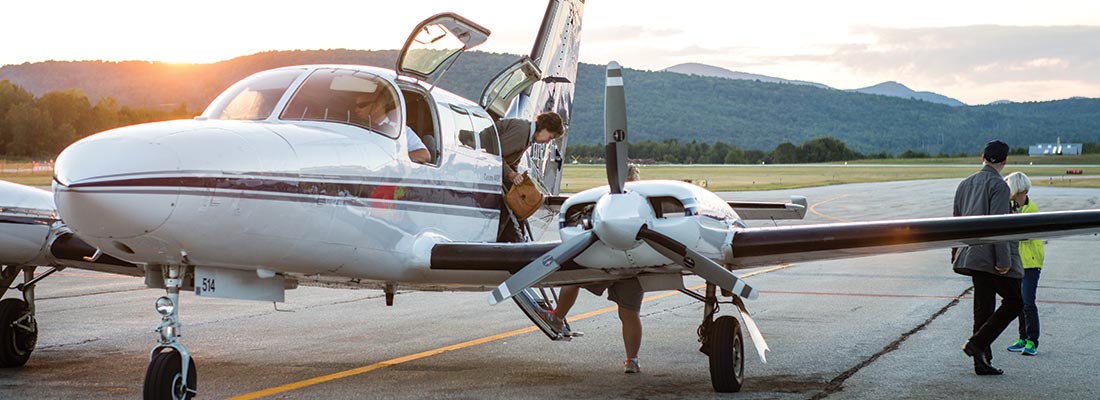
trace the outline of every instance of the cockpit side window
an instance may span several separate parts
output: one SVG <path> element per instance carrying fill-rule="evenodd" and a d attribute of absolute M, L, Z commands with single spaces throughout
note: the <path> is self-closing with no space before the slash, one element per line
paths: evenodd
<path fill-rule="evenodd" d="M 292 83 L 303 73 L 306 69 L 283 69 L 261 72 L 244 79 L 230 87 L 217 97 L 205 111 L 202 115 L 209 119 L 236 120 L 263 120 L 268 118 L 274 110 L 277 104 Z"/>
<path fill-rule="evenodd" d="M 471 118 L 475 129 L 479 136 L 481 149 L 490 154 L 499 156 L 501 152 L 496 128 L 491 119 L 487 116 L 475 114 L 471 114 Z"/>
<path fill-rule="evenodd" d="M 475 134 L 474 127 L 470 118 L 469 111 L 461 107 L 451 105 L 450 109 L 458 135 L 456 142 L 461 146 L 471 149 L 478 149 L 478 139 Z"/>
<path fill-rule="evenodd" d="M 322 121 L 344 123 L 366 128 L 392 138 L 396 138 L 402 130 L 404 113 L 400 107 L 396 89 L 386 80 L 369 72 L 340 69 L 319 69 L 309 76 L 294 95 L 280 116 L 281 120 Z"/>

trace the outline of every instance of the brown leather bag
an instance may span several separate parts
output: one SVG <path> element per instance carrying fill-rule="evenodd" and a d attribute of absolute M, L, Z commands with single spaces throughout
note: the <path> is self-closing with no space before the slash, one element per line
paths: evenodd
<path fill-rule="evenodd" d="M 511 189 L 504 195 L 504 200 L 519 222 L 525 220 L 541 207 L 544 200 L 543 194 L 537 188 L 528 176 L 527 171 L 523 173 L 524 180 L 519 184 L 512 185 Z"/>

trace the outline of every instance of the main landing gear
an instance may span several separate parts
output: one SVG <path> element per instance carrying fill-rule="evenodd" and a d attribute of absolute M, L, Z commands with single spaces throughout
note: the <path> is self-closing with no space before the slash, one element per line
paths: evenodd
<path fill-rule="evenodd" d="M 704 303 L 704 318 L 697 331 L 701 345 L 700 350 L 709 357 L 709 369 L 714 390 L 718 392 L 736 392 L 740 390 L 744 382 L 744 341 L 741 328 L 738 319 L 733 316 L 723 316 L 713 319 L 719 308 L 715 285 L 707 283 L 705 296 L 684 289 L 680 291 Z"/>
<path fill-rule="evenodd" d="M 21 290 L 23 299 L 11 298 L 0 300 L 0 368 L 20 367 L 26 364 L 37 343 L 38 327 L 35 317 L 34 296 L 34 289 L 37 282 L 59 269 L 51 268 L 44 273 L 37 276 L 34 275 L 35 267 L 5 266 L 0 272 L 0 298 L 4 295 L 9 288 Z M 18 276 L 21 270 L 24 275 L 24 282 L 14 287 L 10 286 Z"/>
<path fill-rule="evenodd" d="M 150 361 L 144 381 L 143 399 L 170 399 L 177 400 L 194 398 L 197 394 L 197 375 L 195 363 L 186 348 L 178 341 L 181 324 L 178 316 L 179 291 L 183 284 L 184 266 L 163 266 L 161 270 L 167 292 L 166 296 L 159 297 L 155 303 L 155 308 L 162 320 L 155 331 L 159 334 L 158 343 L 150 353 Z"/>

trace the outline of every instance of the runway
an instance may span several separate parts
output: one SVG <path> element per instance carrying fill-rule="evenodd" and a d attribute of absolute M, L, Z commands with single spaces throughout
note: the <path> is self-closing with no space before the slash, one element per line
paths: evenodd
<path fill-rule="evenodd" d="M 1016 324 L 1012 323 L 994 346 L 994 364 L 1006 371 L 1002 377 L 978 377 L 960 347 L 971 331 L 970 279 L 950 271 L 948 249 L 736 271 L 762 292 L 758 300 L 745 302 L 772 349 L 764 365 L 746 343 L 746 385 L 739 394 L 715 394 L 711 387 L 706 358 L 699 350 L 695 331 L 702 317 L 702 304 L 676 292 L 649 293 L 641 311 L 644 328 L 640 375 L 622 373 L 623 350 L 616 313 L 608 300 L 582 293 L 571 320 L 586 335 L 569 342 L 550 342 L 511 302 L 489 307 L 485 293 L 398 292 L 394 307 L 387 307 L 381 291 L 304 288 L 288 291 L 285 305 L 182 296 L 183 341 L 198 363 L 200 398 L 363 398 L 540 399 L 609 398 L 870 399 L 1100 398 L 1095 372 L 1100 368 L 1100 264 L 1094 259 L 1100 240 L 1096 235 L 1049 239 L 1039 293 L 1042 333 L 1038 357 L 1023 357 L 1003 350 L 1016 338 Z M 142 280 L 70 269 L 44 280 L 38 287 L 39 347 L 24 368 L 0 370 L 0 398 L 140 398 L 149 349 L 156 343 L 153 329 L 159 320 L 152 303 L 163 291 L 144 288 Z M 949 216 L 956 179 L 844 185 L 795 190 L 723 194 L 727 199 L 779 201 L 794 193 L 808 196 L 811 210 L 806 219 L 792 224 Z M 1030 195 L 1043 211 L 1100 208 L 1100 189 L 1051 188 L 1035 186 Z M 698 287 L 703 281 L 693 277 L 685 284 Z"/>

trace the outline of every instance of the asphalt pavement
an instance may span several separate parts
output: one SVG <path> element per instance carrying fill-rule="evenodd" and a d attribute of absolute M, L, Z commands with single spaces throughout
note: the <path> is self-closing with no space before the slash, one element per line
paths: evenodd
<path fill-rule="evenodd" d="M 1100 398 L 1100 328 L 1100 263 L 1094 258 L 1100 241 L 1096 235 L 1049 239 L 1038 295 L 1043 332 L 1037 357 L 1003 351 L 1017 336 L 1014 322 L 994 345 L 994 364 L 1006 371 L 1002 377 L 976 376 L 961 347 L 971 330 L 970 279 L 951 272 L 947 249 L 737 271 L 762 293 L 747 306 L 771 346 L 765 365 L 746 344 L 746 385 L 740 393 L 718 394 L 711 389 L 706 358 L 699 350 L 695 331 L 702 318 L 702 304 L 680 293 L 649 293 L 641 311 L 644 331 L 640 374 L 623 374 L 620 326 L 611 303 L 584 292 L 574 310 L 573 327 L 586 335 L 569 342 L 550 342 L 510 303 L 488 306 L 485 293 L 398 292 L 394 307 L 387 307 L 381 291 L 303 287 L 287 292 L 287 302 L 279 304 L 200 298 L 185 293 L 181 302 L 183 340 L 198 364 L 200 398 L 451 398 L 455 399 L 594 398 L 881 399 Z M 149 351 L 155 343 L 153 302 L 163 291 L 145 288 L 140 279 L 69 269 L 44 280 L 38 287 L 39 344 L 26 367 L 0 370 L 0 399 L 140 398 Z M 792 194 L 808 195 L 811 211 L 805 221 L 785 223 L 817 223 L 948 216 L 957 179 L 844 185 L 796 190 L 721 194 L 728 199 L 780 201 Z M 1035 187 L 1030 195 L 1043 211 L 1100 208 L 1100 189 Z M 689 287 L 703 282 L 691 277 Z"/>

